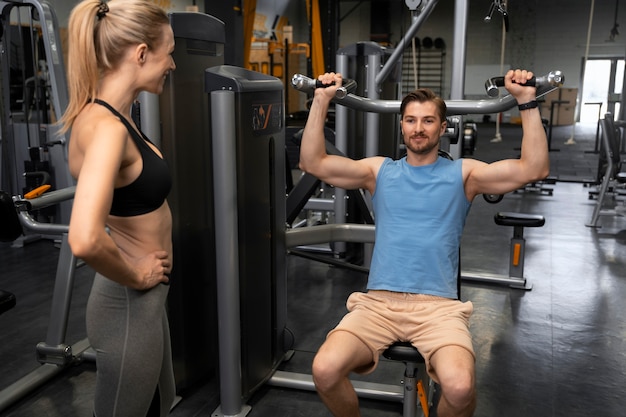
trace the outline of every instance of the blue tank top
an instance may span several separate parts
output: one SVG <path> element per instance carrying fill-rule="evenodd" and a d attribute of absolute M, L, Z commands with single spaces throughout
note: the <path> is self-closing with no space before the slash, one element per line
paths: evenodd
<path fill-rule="evenodd" d="M 372 200 L 375 214 L 376 228 L 376 238 L 367 289 L 427 294 L 454 299 L 458 298 L 457 287 L 460 242 L 467 215 L 471 206 L 465 195 L 462 173 L 462 160 L 453 161 L 440 157 L 434 164 L 415 167 L 408 164 L 405 158 L 395 161 L 388 158 L 384 161 L 378 173 L 375 192 Z"/>
<path fill-rule="evenodd" d="M 135 181 L 123 187 L 115 188 L 110 214 L 115 216 L 128 217 L 148 213 L 157 209 L 162 205 L 170 191 L 172 182 L 167 162 L 153 151 L 147 142 L 151 142 L 143 133 L 139 134 L 123 116 L 109 104 L 96 98 L 94 102 L 107 108 L 124 124 L 141 155 L 143 167 L 141 172 Z"/>

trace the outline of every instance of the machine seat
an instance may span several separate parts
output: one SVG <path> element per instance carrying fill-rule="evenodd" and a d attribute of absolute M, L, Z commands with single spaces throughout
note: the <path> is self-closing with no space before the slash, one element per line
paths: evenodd
<path fill-rule="evenodd" d="M 398 341 L 390 346 L 383 352 L 383 356 L 388 359 L 397 361 L 419 363 L 424 363 L 424 359 L 417 349 L 408 342 L 402 342 Z"/>
<path fill-rule="evenodd" d="M 494 220 L 497 225 L 505 226 L 524 227 L 541 227 L 545 224 L 545 220 L 544 216 L 540 215 L 523 213 L 509 212 L 499 212 L 494 216 Z"/>

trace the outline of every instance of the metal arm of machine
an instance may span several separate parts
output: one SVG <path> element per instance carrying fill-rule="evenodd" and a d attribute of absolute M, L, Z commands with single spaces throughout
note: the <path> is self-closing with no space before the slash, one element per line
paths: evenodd
<path fill-rule="evenodd" d="M 30 214 L 29 211 L 40 209 L 57 204 L 65 201 L 70 200 L 74 197 L 76 187 L 73 186 L 62 189 L 46 193 L 38 197 L 31 199 L 26 199 L 18 198 L 14 199 L 14 203 L 18 209 L 20 222 L 24 228 L 37 233 L 50 234 L 61 234 L 68 233 L 69 225 L 64 224 L 44 223 L 36 221 Z"/>
<path fill-rule="evenodd" d="M 286 247 L 291 248 L 303 245 L 308 245 L 332 242 L 350 242 L 371 243 L 375 242 L 375 225 L 351 224 L 329 224 L 310 227 L 292 229 L 286 231 Z"/>
<path fill-rule="evenodd" d="M 25 199 L 19 198 L 15 200 L 16 205 L 21 207 L 25 210 L 35 210 L 40 209 L 60 203 L 74 198 L 76 187 L 72 186 L 62 189 L 48 192 L 38 197 L 30 199 Z"/>
<path fill-rule="evenodd" d="M 503 97 L 490 99 L 478 100 L 446 100 L 447 110 L 447 115 L 487 114 L 498 113 L 511 109 L 517 105 L 515 98 L 511 94 Z M 367 112 L 384 113 L 399 113 L 401 102 L 400 100 L 389 100 L 371 99 L 348 93 L 341 98 L 336 96 L 334 102 L 353 109 Z M 537 77 L 536 80 L 538 98 L 558 88 L 554 85 L 561 85 L 564 78 L 560 71 L 554 71 L 544 77 Z M 298 73 L 294 78 L 311 80 L 311 79 Z M 558 84 L 555 80 L 556 76 L 549 75 L 558 73 Z M 301 83 L 310 86 L 312 81 L 305 83 Z M 294 82 L 294 88 L 300 89 Z M 496 80 L 494 77 L 489 80 Z"/>

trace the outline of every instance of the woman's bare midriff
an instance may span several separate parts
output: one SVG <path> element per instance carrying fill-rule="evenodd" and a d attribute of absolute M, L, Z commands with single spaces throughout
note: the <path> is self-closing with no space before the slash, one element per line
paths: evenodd
<path fill-rule="evenodd" d="M 107 221 L 107 225 L 110 230 L 110 235 L 122 253 L 130 261 L 141 258 L 154 251 L 163 250 L 168 252 L 169 256 L 169 262 L 173 262 L 172 247 L 172 218 L 170 209 L 168 204 L 165 201 L 164 204 L 154 211 L 142 215 L 127 217 L 121 217 L 109 215 Z"/>

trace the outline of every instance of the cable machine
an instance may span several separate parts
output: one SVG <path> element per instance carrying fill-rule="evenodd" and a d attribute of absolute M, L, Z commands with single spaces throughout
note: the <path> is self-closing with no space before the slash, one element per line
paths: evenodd
<path fill-rule="evenodd" d="M 14 195 L 23 195 L 49 182 L 53 189 L 67 188 L 75 184 L 68 167 L 67 148 L 69 133 L 61 134 L 56 123 L 67 107 L 68 98 L 66 77 L 56 14 L 48 3 L 34 0 L 0 1 L 0 90 L 1 112 L 0 188 Z M 66 202 L 39 214 L 43 220 L 68 224 L 72 202 Z"/>

